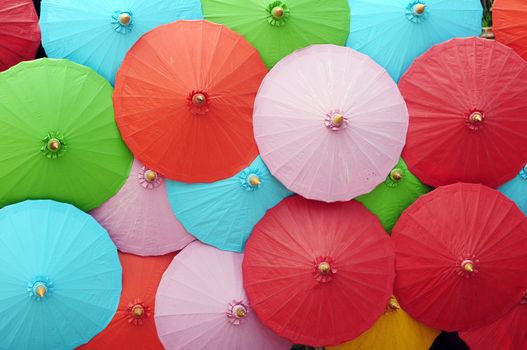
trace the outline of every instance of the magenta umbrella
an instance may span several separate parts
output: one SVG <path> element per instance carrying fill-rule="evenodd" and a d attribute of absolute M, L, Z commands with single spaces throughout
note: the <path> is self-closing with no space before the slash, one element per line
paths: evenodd
<path fill-rule="evenodd" d="M 182 249 L 189 243 L 195 239 L 186 231 L 173 214 L 167 197 L 165 179 L 155 171 L 144 167 L 139 161 L 134 160 L 131 172 L 126 182 L 119 192 L 100 207 L 90 212 L 108 232 L 120 251 L 144 256 L 155 255 L 161 255 Z"/>
<path fill-rule="evenodd" d="M 261 156 L 273 175 L 290 190 L 307 198 L 329 202 L 349 200 L 372 190 L 385 179 L 398 161 L 405 141 L 408 122 L 408 114 L 405 103 L 395 83 L 384 69 L 367 56 L 349 48 L 330 45 L 316 45 L 296 51 L 279 62 L 263 80 L 255 101 L 254 114 L 254 133 Z"/>
<path fill-rule="evenodd" d="M 176 256 L 162 278 L 156 296 L 155 322 L 161 342 L 166 349 L 185 350 L 205 349 L 254 350 L 286 350 L 291 348 L 292 343 L 276 335 L 261 323 L 249 305 L 243 286 L 241 265 L 243 254 L 223 251 L 196 241 L 188 246 Z"/>

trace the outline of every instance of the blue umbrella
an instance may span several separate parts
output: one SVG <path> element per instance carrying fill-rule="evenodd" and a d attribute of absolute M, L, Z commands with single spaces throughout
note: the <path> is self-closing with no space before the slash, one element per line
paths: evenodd
<path fill-rule="evenodd" d="M 369 56 L 386 69 L 394 80 L 398 81 L 414 60 L 432 46 L 455 37 L 479 36 L 481 31 L 482 8 L 479 0 L 349 0 L 351 12 L 350 29 L 347 45 Z"/>
<path fill-rule="evenodd" d="M 179 182 L 167 181 L 167 191 L 170 203 L 177 218 L 190 233 L 203 242 L 214 246 L 220 249 L 241 252 L 254 226 L 265 214 L 267 210 L 273 207 L 286 197 L 292 194 L 277 179 L 272 176 L 260 157 L 257 157 L 249 167 L 232 177 L 212 183 L 198 183 L 190 184 Z"/>
<path fill-rule="evenodd" d="M 497 189 L 503 194 L 514 202 L 515 202 L 522 212 L 527 215 L 527 164 L 521 170 L 517 176 Z"/>
<path fill-rule="evenodd" d="M 160 25 L 183 19 L 203 19 L 200 0 L 42 0 L 41 7 L 41 18 L 42 42 L 48 56 L 54 58 L 66 58 L 94 69 L 113 84 L 116 73 L 127 52 L 143 34 Z"/>
<path fill-rule="evenodd" d="M 5 207 L 0 212 L 0 349 L 72 349 L 87 342 L 108 325 L 116 310 L 121 292 L 121 269 L 116 248 L 103 228 L 90 216 L 71 205 L 47 200 L 23 202 Z"/>

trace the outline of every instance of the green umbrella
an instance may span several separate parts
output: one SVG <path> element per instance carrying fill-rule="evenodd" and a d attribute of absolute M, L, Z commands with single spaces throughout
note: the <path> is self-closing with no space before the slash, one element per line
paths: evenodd
<path fill-rule="evenodd" d="M 229 1 L 221 0 L 201 0 L 205 19 L 225 25 L 244 36 L 258 51 L 268 68 L 274 66 L 280 59 L 297 49 L 314 44 L 328 44 L 345 45 L 349 33 L 350 13 L 348 0 L 334 0 L 330 1 L 314 0 L 233 0 Z"/>
<path fill-rule="evenodd" d="M 425 185 L 408 170 L 407 166 L 401 158 L 385 181 L 379 185 L 371 192 L 355 199 L 361 203 L 374 214 L 378 217 L 385 230 L 390 234 L 392 229 L 402 212 L 418 198 L 432 189 Z"/>
<path fill-rule="evenodd" d="M 132 157 L 122 140 L 114 120 L 112 100 L 112 89 L 109 83 L 89 68 L 64 60 L 42 59 L 34 61 L 23 62 L 0 74 L 0 207 L 27 199 L 52 199 L 73 204 L 86 211 L 97 207 L 117 192 L 127 178 L 132 164 Z"/>

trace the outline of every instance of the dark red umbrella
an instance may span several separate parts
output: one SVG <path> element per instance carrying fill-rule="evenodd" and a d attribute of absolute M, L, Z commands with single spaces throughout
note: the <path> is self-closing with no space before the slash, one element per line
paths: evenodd
<path fill-rule="evenodd" d="M 400 81 L 399 87 L 408 107 L 410 118 L 407 140 L 403 157 L 412 173 L 425 183 L 434 187 L 457 182 L 481 183 L 491 187 L 496 187 L 513 178 L 524 164 L 527 156 L 527 63 L 511 49 L 497 42 L 476 38 L 454 39 L 433 47 L 417 59 Z"/>
<path fill-rule="evenodd" d="M 500 350 L 507 349 L 514 350 L 527 349 L 527 292 L 520 302 L 508 313 L 504 317 L 489 325 L 470 331 L 460 333 L 460 336 L 469 346 L 471 350 Z"/>
<path fill-rule="evenodd" d="M 460 183 L 439 188 L 419 199 L 403 213 L 392 232 L 396 256 L 396 267 L 395 294 L 404 310 L 416 319 L 433 328 L 451 331 L 472 329 L 490 323 L 508 312 L 522 296 L 527 285 L 527 219 L 513 202 L 497 191 L 481 185 Z"/>
<path fill-rule="evenodd" d="M 0 2 L 0 72 L 22 61 L 34 59 L 40 43 L 40 29 L 38 23 L 38 18 L 32 0 L 4 0 Z"/>
<path fill-rule="evenodd" d="M 327 204 L 294 196 L 286 199 L 269 211 L 256 226 L 246 246 L 243 264 L 244 285 L 252 307 L 262 322 L 278 334 L 294 342 L 316 346 L 338 344 L 356 337 L 369 328 L 384 311 L 392 291 L 394 274 L 393 265 L 393 251 L 389 239 L 377 218 L 356 201 Z"/>

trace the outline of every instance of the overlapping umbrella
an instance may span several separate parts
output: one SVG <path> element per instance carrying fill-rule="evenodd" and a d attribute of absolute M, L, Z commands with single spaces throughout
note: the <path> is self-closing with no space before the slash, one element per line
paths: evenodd
<path fill-rule="evenodd" d="M 415 59 L 431 47 L 444 41 L 457 37 L 464 37 L 479 36 L 481 31 L 482 8 L 479 0 L 375 0 L 351 0 L 350 4 L 351 10 L 350 33 L 347 42 L 348 46 L 368 55 L 387 70 L 394 80 L 398 81 Z"/>
<path fill-rule="evenodd" d="M 527 165 L 522 168 L 517 176 L 511 180 L 499 187 L 498 190 L 510 199 L 515 202 L 522 212 L 527 215 Z"/>
<path fill-rule="evenodd" d="M 155 318 L 160 339 L 166 349 L 191 350 L 199 349 L 268 350 L 289 350 L 292 344 L 276 335 L 261 323 L 249 304 L 243 288 L 241 267 L 243 255 L 238 253 L 221 251 L 198 242 L 193 242 L 177 255 L 164 274 L 157 292 Z"/>
<path fill-rule="evenodd" d="M 408 135 L 403 157 L 412 173 L 425 183 L 435 187 L 462 181 L 483 184 L 494 188 L 513 178 L 524 164 L 527 157 L 527 108 L 527 99 L 523 98 L 527 93 L 527 63 L 511 49 L 497 42 L 478 38 L 454 39 L 434 47 L 418 59 L 402 78 L 399 87 L 407 103 L 410 116 Z"/>
<path fill-rule="evenodd" d="M 59 58 L 66 58 L 94 69 L 112 83 L 119 68 L 127 52 L 142 35 L 160 25 L 183 19 L 202 19 L 201 5 L 199 0 L 72 0 L 65 1 L 59 0 L 43 0 L 41 4 L 41 13 L 42 41 L 48 57 Z"/>
<path fill-rule="evenodd" d="M 527 235 L 527 219 L 514 203 L 497 191 L 481 185 L 460 183 L 437 189 L 423 196 L 405 211 L 395 226 L 392 233 L 396 256 L 395 294 L 405 311 L 417 320 L 431 327 L 449 331 L 466 330 L 480 327 L 494 321 L 511 309 L 524 294 L 527 283 L 524 267 L 527 262 L 527 253 L 524 242 Z"/>
<path fill-rule="evenodd" d="M 268 213 L 256 226 L 247 243 L 243 265 L 244 284 L 252 307 L 262 322 L 278 334 L 294 342 L 314 346 L 335 345 L 356 337 L 368 329 L 385 310 L 386 303 L 392 293 L 394 274 L 394 256 L 390 241 L 377 219 L 360 204 L 354 201 L 329 204 L 305 199 L 299 196 L 294 196 L 285 199 Z"/>
<path fill-rule="evenodd" d="M 232 1 L 214 0 L 203 0 L 203 10 L 206 19 L 214 22 L 223 24 L 244 36 L 259 52 L 267 67 L 271 68 L 281 59 L 295 50 L 314 44 L 332 44 L 343 45 L 348 37 L 350 18 L 348 0 L 334 0 L 330 2 L 325 2 L 317 0 L 236 0 Z"/>
<path fill-rule="evenodd" d="M 214 246 L 220 249 L 240 252 L 244 249 L 246 241 L 252 231 L 254 226 L 264 215 L 267 210 L 273 207 L 291 193 L 271 175 L 259 156 L 249 166 L 234 176 L 227 179 L 208 184 L 199 183 L 191 184 L 169 181 L 167 185 L 168 196 L 175 214 L 189 232 L 201 241 Z"/>
<path fill-rule="evenodd" d="M 41 59 L 34 61 L 21 63 L 0 75 L 0 182 L 0 206 L 28 199 L 51 199 L 71 203 L 83 210 L 90 210 L 100 205 L 118 191 L 128 176 L 133 158 L 121 138 L 114 119 L 111 95 L 112 91 L 110 84 L 92 70 L 66 60 Z"/>
<path fill-rule="evenodd" d="M 72 349 L 87 342 L 109 323 L 116 310 L 121 290 L 121 268 L 115 247 L 105 231 L 93 218 L 70 205 L 47 200 L 27 201 L 3 208 L 0 212 L 0 274 L 1 285 L 0 316 L 0 349 L 28 349 L 33 348 L 56 349 Z"/>
<path fill-rule="evenodd" d="M 258 154 L 252 131 L 252 114 L 254 97 L 262 79 L 266 73 L 266 69 L 256 50 L 238 34 L 223 26 L 204 21 L 179 21 L 158 28 L 143 36 L 128 54 L 117 77 L 114 99 L 117 122 L 124 140 L 136 157 L 147 166 L 174 180 L 188 182 L 212 182 L 232 176 L 249 165 Z"/>
<path fill-rule="evenodd" d="M 163 176 L 151 169 L 147 168 L 135 159 L 128 179 L 120 191 L 101 206 L 90 212 L 108 231 L 112 239 L 121 251 L 141 255 L 160 255 L 180 250 L 193 240 L 173 214 L 167 197 L 165 180 Z"/>
<path fill-rule="evenodd" d="M 155 305 L 155 296 L 161 277 L 171 262 L 175 254 L 171 254 L 155 257 L 141 257 L 129 254 L 119 253 L 119 259 L 121 263 L 123 272 L 123 284 L 121 298 L 116 312 L 110 324 L 87 344 L 78 350 L 137 349 L 162 350 L 164 349 L 158 337 L 154 321 Z"/>
<path fill-rule="evenodd" d="M 38 19 L 32 0 L 8 0 L 0 2 L 0 72 L 22 61 L 35 58 L 36 53 L 40 43 L 40 29 L 38 25 Z"/>
<path fill-rule="evenodd" d="M 425 185 L 410 172 L 402 159 L 401 159 L 392 170 L 384 182 L 379 185 L 371 192 L 355 199 L 364 205 L 379 218 L 385 230 L 390 233 L 397 220 L 403 211 L 418 198 L 429 191 L 429 187 Z"/>
<path fill-rule="evenodd" d="M 351 49 L 330 45 L 316 45 L 295 52 L 284 59 L 266 76 L 256 98 L 254 116 L 254 132 L 261 156 L 272 173 L 290 190 L 308 198 L 329 202 L 348 200 L 372 190 L 383 181 L 398 161 L 400 153 L 405 141 L 408 119 L 406 106 L 395 84 L 383 68 L 373 62 L 370 58 Z"/>
<path fill-rule="evenodd" d="M 350 341 L 340 345 L 326 348 L 328 350 L 372 350 L 376 349 L 389 350 L 429 350 L 435 338 L 439 335 L 440 331 L 428 327 L 411 318 L 399 305 L 395 297 L 391 297 L 384 313 L 376 322 L 372 327 L 358 337 Z"/>
<path fill-rule="evenodd" d="M 523 58 L 527 61 L 527 26 L 525 25 L 527 16 L 527 3 L 522 0 L 494 0 L 492 8 L 493 30 L 497 41 L 498 41 L 512 48 Z"/>

